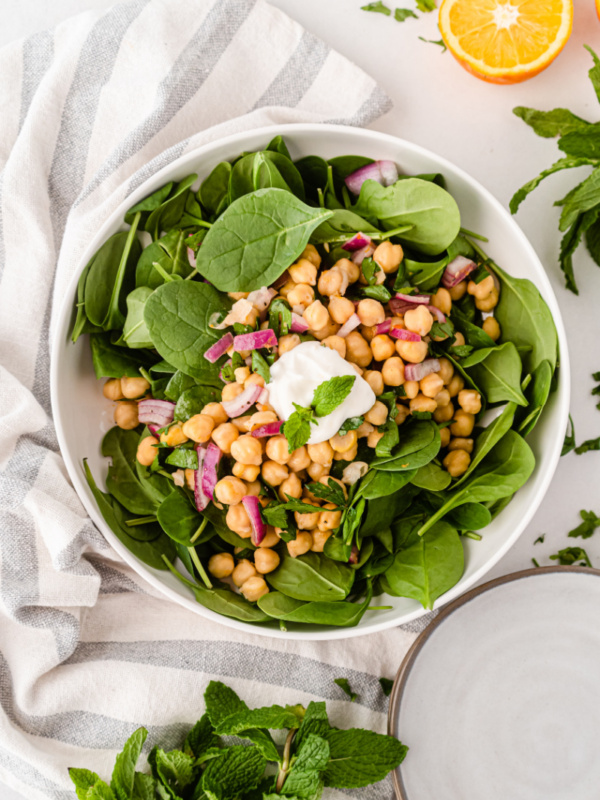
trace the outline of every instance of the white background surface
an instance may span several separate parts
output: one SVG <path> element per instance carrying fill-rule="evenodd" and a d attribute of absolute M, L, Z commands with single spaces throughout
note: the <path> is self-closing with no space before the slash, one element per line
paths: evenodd
<path fill-rule="evenodd" d="M 600 22 L 595 13 L 593 0 L 575 0 L 575 27 L 565 50 L 545 72 L 530 81 L 514 86 L 496 86 L 474 79 L 438 47 L 419 41 L 418 37 L 439 39 L 435 13 L 398 24 L 395 19 L 359 10 L 363 0 L 271 0 L 276 5 L 370 73 L 393 99 L 394 109 L 371 127 L 414 141 L 448 158 L 481 181 L 505 206 L 516 189 L 559 157 L 555 141 L 540 138 L 510 112 L 514 106 L 522 105 L 545 109 L 563 106 L 592 121 L 600 120 L 600 107 L 586 75 L 592 59 L 582 46 L 585 42 L 600 52 Z M 593 384 L 591 373 L 600 370 L 600 325 L 597 308 L 600 297 L 600 270 L 582 248 L 575 258 L 580 297 L 567 292 L 556 260 L 559 245 L 558 212 L 551 204 L 586 174 L 576 169 L 551 178 L 527 200 L 516 218 L 536 249 L 553 283 L 569 337 L 573 376 L 572 412 L 579 441 L 600 435 L 600 412 L 590 394 Z M 544 503 L 515 547 L 489 572 L 489 578 L 531 566 L 531 556 L 548 565 L 548 556 L 567 545 L 584 544 L 594 565 L 600 566 L 600 535 L 584 543 L 566 537 L 568 531 L 577 525 L 579 509 L 600 510 L 600 452 L 577 456 L 572 454 L 562 459 Z M 3 24 L 0 28 L 0 45 L 57 24 L 75 12 L 108 8 L 112 0 L 1 0 Z M 0 786 L 0 800 L 23 800 L 6 787 Z M 542 533 L 546 534 L 545 542 L 534 546 L 533 541 Z M 413 0 L 402 0 L 401 7 L 413 7 Z"/>

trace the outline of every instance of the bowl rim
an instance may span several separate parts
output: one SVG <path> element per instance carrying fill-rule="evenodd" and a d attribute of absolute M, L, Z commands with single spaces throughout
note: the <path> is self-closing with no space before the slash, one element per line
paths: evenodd
<path fill-rule="evenodd" d="M 438 608 L 460 597 L 484 576 L 507 553 L 523 532 L 542 502 L 557 467 L 568 422 L 570 395 L 570 364 L 566 334 L 556 296 L 542 263 L 535 250 L 516 221 L 493 194 L 462 168 L 422 146 L 393 135 L 373 130 L 329 123 L 287 123 L 245 130 L 198 146 L 176 158 L 152 174 L 123 199 L 96 232 L 84 250 L 63 297 L 52 333 L 50 377 L 51 407 L 61 454 L 76 492 L 86 511 L 104 537 L 121 558 L 156 589 L 171 600 L 206 618 L 233 629 L 271 638 L 317 641 L 351 638 L 376 633 L 411 622 L 428 613 L 431 609 L 417 608 L 399 617 L 352 628 L 321 627 L 317 630 L 284 631 L 279 628 L 269 628 L 223 616 L 181 595 L 166 585 L 129 551 L 107 525 L 93 500 L 81 468 L 74 460 L 69 450 L 59 411 L 58 397 L 60 352 L 70 341 L 70 321 L 79 278 L 84 267 L 115 224 L 122 223 L 125 211 L 153 190 L 146 187 L 161 181 L 168 182 L 172 171 L 210 157 L 213 150 L 223 147 L 243 146 L 249 138 L 263 137 L 267 140 L 279 135 L 292 137 L 296 134 L 320 133 L 345 137 L 351 142 L 358 138 L 375 146 L 379 143 L 395 146 L 436 162 L 440 172 L 448 171 L 465 182 L 475 194 L 481 196 L 512 229 L 529 259 L 539 265 L 540 279 L 536 278 L 536 286 L 543 287 L 542 295 L 552 314 L 556 328 L 560 355 L 559 386 L 562 393 L 560 413 L 564 423 L 557 427 L 558 435 L 552 444 L 548 462 L 532 501 L 518 524 L 494 554 L 463 583 L 459 582 L 434 603 L 434 608 Z"/>
<path fill-rule="evenodd" d="M 417 637 L 405 655 L 397 672 L 389 699 L 387 726 L 388 734 L 398 738 L 399 733 L 397 724 L 401 705 L 407 683 L 418 656 L 434 631 L 457 610 L 487 592 L 505 584 L 541 575 L 574 573 L 600 577 L 600 569 L 583 566 L 553 566 L 534 567 L 516 571 L 489 581 L 466 592 L 444 607 L 435 618 Z M 400 776 L 401 766 L 392 771 L 392 779 L 397 800 L 410 800 Z"/>

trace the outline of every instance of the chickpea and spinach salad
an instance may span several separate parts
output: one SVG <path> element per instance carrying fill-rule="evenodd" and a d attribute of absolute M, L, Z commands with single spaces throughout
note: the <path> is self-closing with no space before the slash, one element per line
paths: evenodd
<path fill-rule="evenodd" d="M 111 459 L 103 493 L 84 464 L 87 479 L 106 522 L 133 554 L 153 568 L 171 570 L 208 609 L 249 623 L 353 626 L 374 609 L 373 596 L 411 597 L 427 607 L 458 582 L 464 570 L 463 537 L 475 539 L 531 476 L 536 462 L 527 440 L 556 384 L 557 337 L 551 313 L 533 282 L 511 277 L 481 250 L 483 238 L 461 228 L 459 208 L 438 174 L 403 176 L 392 162 L 351 155 L 326 160 L 314 154 L 294 161 L 280 136 L 263 149 L 217 165 L 199 184 L 196 174 L 160 188 L 125 214 L 127 229 L 110 236 L 85 267 L 79 282 L 73 340 L 87 332 L 96 376 L 105 380 L 103 394 L 114 402 L 115 425 L 102 441 L 102 454 Z M 297 384 L 280 378 L 300 354 L 312 366 L 332 370 L 299 400 L 304 385 L 314 379 L 310 365 Z M 292 393 L 293 414 L 277 414 L 275 386 Z M 360 395 L 363 411 L 345 416 L 345 405 Z"/>

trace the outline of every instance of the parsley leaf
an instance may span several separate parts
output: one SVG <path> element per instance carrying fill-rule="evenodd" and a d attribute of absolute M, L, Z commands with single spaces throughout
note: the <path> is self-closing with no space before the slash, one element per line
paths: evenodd
<path fill-rule="evenodd" d="M 311 428 L 310 424 L 314 417 L 312 408 L 306 408 L 294 403 L 296 411 L 292 413 L 281 429 L 288 442 L 288 449 L 290 453 L 307 443 L 311 433 Z"/>
<path fill-rule="evenodd" d="M 577 454 L 582 454 L 591 451 L 596 451 L 600 450 L 600 436 L 595 439 L 590 439 L 583 442 L 579 446 L 575 447 L 574 452 Z"/>
<path fill-rule="evenodd" d="M 573 421 L 571 415 L 569 415 L 569 423 L 570 431 L 567 429 L 561 453 L 561 456 L 563 456 L 574 450 L 576 446 L 575 435 L 575 430 Z"/>
<path fill-rule="evenodd" d="M 338 678 L 334 679 L 334 683 L 338 685 L 350 698 L 351 702 L 353 702 L 358 698 L 358 694 L 352 691 L 349 681 L 345 678 Z"/>
<path fill-rule="evenodd" d="M 394 681 L 384 677 L 379 678 L 379 682 L 381 686 L 383 692 L 386 697 L 389 697 L 391 693 L 393 687 Z"/>
<path fill-rule="evenodd" d="M 396 8 L 394 13 L 394 17 L 396 21 L 401 22 L 405 21 L 406 19 L 410 17 L 418 19 L 418 15 L 413 12 L 412 10 L 403 8 Z"/>
<path fill-rule="evenodd" d="M 270 304 L 269 311 L 269 326 L 278 338 L 288 333 L 291 327 L 292 321 L 292 313 L 288 303 L 281 298 L 277 298 Z"/>
<path fill-rule="evenodd" d="M 428 43 L 434 44 L 442 48 L 442 53 L 446 52 L 447 48 L 443 40 L 444 39 L 436 40 L 432 40 L 419 36 L 418 38 L 422 41 Z"/>
<path fill-rule="evenodd" d="M 571 547 L 560 550 L 557 554 L 549 556 L 551 560 L 558 560 L 561 566 L 570 566 L 580 561 L 579 565 L 591 567 L 592 565 L 586 552 L 583 548 L 577 547 Z"/>
<path fill-rule="evenodd" d="M 252 350 L 252 360 L 251 364 L 252 372 L 261 376 L 265 381 L 265 383 L 269 383 L 271 379 L 269 365 L 265 359 L 258 350 Z"/>
<path fill-rule="evenodd" d="M 363 259 L 361 266 L 361 271 L 369 286 L 374 286 L 376 282 L 376 274 L 382 270 L 377 263 L 370 257 Z"/>
<path fill-rule="evenodd" d="M 346 501 L 343 490 L 330 476 L 327 485 L 320 483 L 309 483 L 305 488 L 315 496 L 323 499 L 330 503 L 334 504 L 338 507 L 342 508 L 346 505 Z"/>
<path fill-rule="evenodd" d="M 545 539 L 545 534 L 541 534 L 534 542 L 534 544 L 543 543 Z"/>
<path fill-rule="evenodd" d="M 377 0 L 377 2 L 372 2 L 362 7 L 361 6 L 361 10 L 372 12 L 381 13 L 387 16 L 391 16 L 391 9 L 384 4 L 381 0 Z"/>
<path fill-rule="evenodd" d="M 417 9 L 424 13 L 431 12 L 436 9 L 436 0 L 416 0 Z"/>
<path fill-rule="evenodd" d="M 600 518 L 592 511 L 581 510 L 580 515 L 583 522 L 581 523 L 574 529 L 569 532 L 568 536 L 573 538 L 580 537 L 586 539 L 592 536 L 596 528 L 600 526 Z"/>
<path fill-rule="evenodd" d="M 343 376 L 336 376 L 320 384 L 315 391 L 313 396 L 312 405 L 316 415 L 320 417 L 325 416 L 333 412 L 346 398 L 350 394 L 357 376 L 345 375 Z"/>
<path fill-rule="evenodd" d="M 358 429 L 362 425 L 364 421 L 363 415 L 358 417 L 353 417 L 349 418 L 345 421 L 341 427 L 338 432 L 340 436 L 344 435 L 349 431 Z"/>

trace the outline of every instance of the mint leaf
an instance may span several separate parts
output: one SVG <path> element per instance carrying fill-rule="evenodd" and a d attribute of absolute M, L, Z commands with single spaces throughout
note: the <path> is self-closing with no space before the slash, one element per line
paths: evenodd
<path fill-rule="evenodd" d="M 160 748 L 154 747 L 148 758 L 154 776 L 167 791 L 170 797 L 176 800 L 182 796 L 182 791 L 194 780 L 194 759 L 180 750 L 164 751 Z"/>
<path fill-rule="evenodd" d="M 214 732 L 214 728 L 206 712 L 189 732 L 186 737 L 183 747 L 183 751 L 188 755 L 195 757 L 197 759 L 210 749 L 218 746 L 219 741 Z"/>
<path fill-rule="evenodd" d="M 320 772 L 316 770 L 305 770 L 293 769 L 286 780 L 280 794 L 285 797 L 292 798 L 305 798 L 311 800 L 322 797 L 323 783 Z"/>
<path fill-rule="evenodd" d="M 338 432 L 340 436 L 344 435 L 349 431 L 358 429 L 362 425 L 364 421 L 363 415 L 358 417 L 353 417 L 349 418 L 345 421 L 341 427 Z"/>
<path fill-rule="evenodd" d="M 394 680 L 386 678 L 384 677 L 379 678 L 379 682 L 381 686 L 382 691 L 386 697 L 390 696 L 394 684 Z"/>
<path fill-rule="evenodd" d="M 309 483 L 304 487 L 315 496 L 325 500 L 330 503 L 334 504 L 339 508 L 345 507 L 346 501 L 343 490 L 334 479 L 328 476 L 327 486 L 321 483 Z"/>
<path fill-rule="evenodd" d="M 365 11 L 372 12 L 381 13 L 387 16 L 391 16 L 391 9 L 385 5 L 380 1 L 382 0 L 377 0 L 377 2 L 372 2 L 360 8 Z"/>
<path fill-rule="evenodd" d="M 134 776 L 134 782 L 133 791 L 131 796 L 131 800 L 155 800 L 155 782 L 152 776 L 137 771 Z"/>
<path fill-rule="evenodd" d="M 364 258 L 361 266 L 361 270 L 363 275 L 367 282 L 368 287 L 376 284 L 376 276 L 378 272 L 382 272 L 380 266 L 374 261 L 372 257 Z"/>
<path fill-rule="evenodd" d="M 296 753 L 298 752 L 304 741 L 308 739 L 309 735 L 314 734 L 323 738 L 330 728 L 326 708 L 325 702 L 319 702 L 311 701 L 307 707 L 302 724 L 295 738 Z"/>
<path fill-rule="evenodd" d="M 303 742 L 301 747 L 297 750 L 296 759 L 294 763 L 294 769 L 303 770 L 324 770 L 328 763 L 330 752 L 329 744 L 326 739 L 313 733 L 307 735 Z"/>
<path fill-rule="evenodd" d="M 598 99 L 600 102 L 600 60 L 594 51 L 587 45 L 584 46 L 592 56 L 594 61 L 594 65 L 588 73 L 589 77 Z"/>
<path fill-rule="evenodd" d="M 585 129 L 590 123 L 574 114 L 567 109 L 559 108 L 548 111 L 540 111 L 530 108 L 520 106 L 513 108 L 513 113 L 531 127 L 538 136 L 546 138 L 552 138 Z"/>
<path fill-rule="evenodd" d="M 304 445 L 310 437 L 311 430 L 310 423 L 313 418 L 313 413 L 312 409 L 306 408 L 294 403 L 296 411 L 292 413 L 282 427 L 281 431 L 288 441 L 288 451 L 291 453 L 298 448 Z"/>
<path fill-rule="evenodd" d="M 443 39 L 437 40 L 430 40 L 420 36 L 419 35 L 418 39 L 426 43 L 430 43 L 438 46 L 442 48 L 442 53 L 446 52 L 447 48 L 445 43 Z"/>
<path fill-rule="evenodd" d="M 325 786 L 339 788 L 360 788 L 383 779 L 402 762 L 409 749 L 393 737 L 372 732 L 368 730 L 354 728 L 346 730 L 331 729 L 326 737 L 330 747 L 330 759 L 324 774 Z"/>
<path fill-rule="evenodd" d="M 352 691 L 349 681 L 345 678 L 338 678 L 334 679 L 334 683 L 338 685 L 350 698 L 351 702 L 355 702 L 358 696 L 359 695 Z"/>
<path fill-rule="evenodd" d="M 597 167 L 592 173 L 560 200 L 556 201 L 554 205 L 563 206 L 559 222 L 559 230 L 566 231 L 576 220 L 579 214 L 583 213 L 590 210 L 600 202 L 600 167 Z"/>
<path fill-rule="evenodd" d="M 116 760 L 111 779 L 111 789 L 119 800 L 131 800 L 134 785 L 135 775 L 135 768 L 142 750 L 143 745 L 147 737 L 147 730 L 143 726 L 134 732 L 126 742 L 122 752 L 117 755 Z"/>
<path fill-rule="evenodd" d="M 301 722 L 300 718 L 291 710 L 278 705 L 274 706 L 243 710 L 226 717 L 217 727 L 215 732 L 219 735 L 235 735 L 252 728 L 277 729 L 283 729 L 298 728 Z"/>
<path fill-rule="evenodd" d="M 558 146 L 565 154 L 575 157 L 600 158 L 600 124 L 596 123 L 587 125 L 585 128 L 569 132 L 561 136 L 558 142 Z"/>
<path fill-rule="evenodd" d="M 600 518 L 592 511 L 580 510 L 580 516 L 583 521 L 574 529 L 569 532 L 568 536 L 573 538 L 580 537 L 585 539 L 590 537 L 600 525 Z"/>
<path fill-rule="evenodd" d="M 223 754 L 218 758 L 212 759 L 208 764 L 202 776 L 201 786 L 204 790 L 208 790 L 223 800 L 228 800 L 236 797 L 255 788 L 261 780 L 266 766 L 266 760 L 255 746 L 234 745 L 223 750 Z M 201 796 L 197 790 L 195 796 Z"/>
<path fill-rule="evenodd" d="M 99 790 L 101 794 L 98 796 L 102 797 L 103 792 L 107 800 L 116 800 L 115 796 L 110 788 L 96 773 L 86 769 L 74 768 L 69 768 L 69 774 L 71 779 L 75 786 L 75 790 L 79 800 L 85 800 L 92 795 L 88 794 L 95 790 Z"/>
<path fill-rule="evenodd" d="M 425 13 L 434 11 L 436 8 L 436 0 L 416 0 L 417 9 L 422 12 Z"/>
<path fill-rule="evenodd" d="M 394 13 L 394 17 L 396 21 L 401 22 L 405 21 L 408 17 L 417 18 L 418 20 L 418 15 L 413 12 L 412 10 L 403 8 L 396 8 Z"/>
<path fill-rule="evenodd" d="M 550 556 L 550 560 L 559 560 L 560 565 L 569 566 L 574 564 L 577 562 L 581 562 L 577 565 L 591 567 L 592 565 L 586 552 L 583 548 L 577 547 L 569 547 L 561 550 L 556 554 Z"/>
<path fill-rule="evenodd" d="M 357 376 L 345 375 L 334 377 L 320 384 L 314 392 L 312 403 L 315 413 L 319 417 L 325 416 L 331 413 L 347 398 L 351 391 Z"/>
<path fill-rule="evenodd" d="M 228 716 L 237 712 L 248 709 L 247 704 L 239 698 L 235 691 L 221 682 L 215 681 L 211 681 L 207 687 L 204 694 L 204 699 L 206 707 L 206 712 L 212 724 L 215 728 Z"/>
<path fill-rule="evenodd" d="M 542 171 L 539 175 L 526 183 L 514 194 L 510 201 L 509 206 L 511 213 L 515 214 L 523 200 L 547 177 L 555 173 L 564 169 L 570 169 L 582 166 L 590 165 L 594 165 L 595 161 L 585 158 L 564 157 L 560 159 L 547 169 Z"/>

